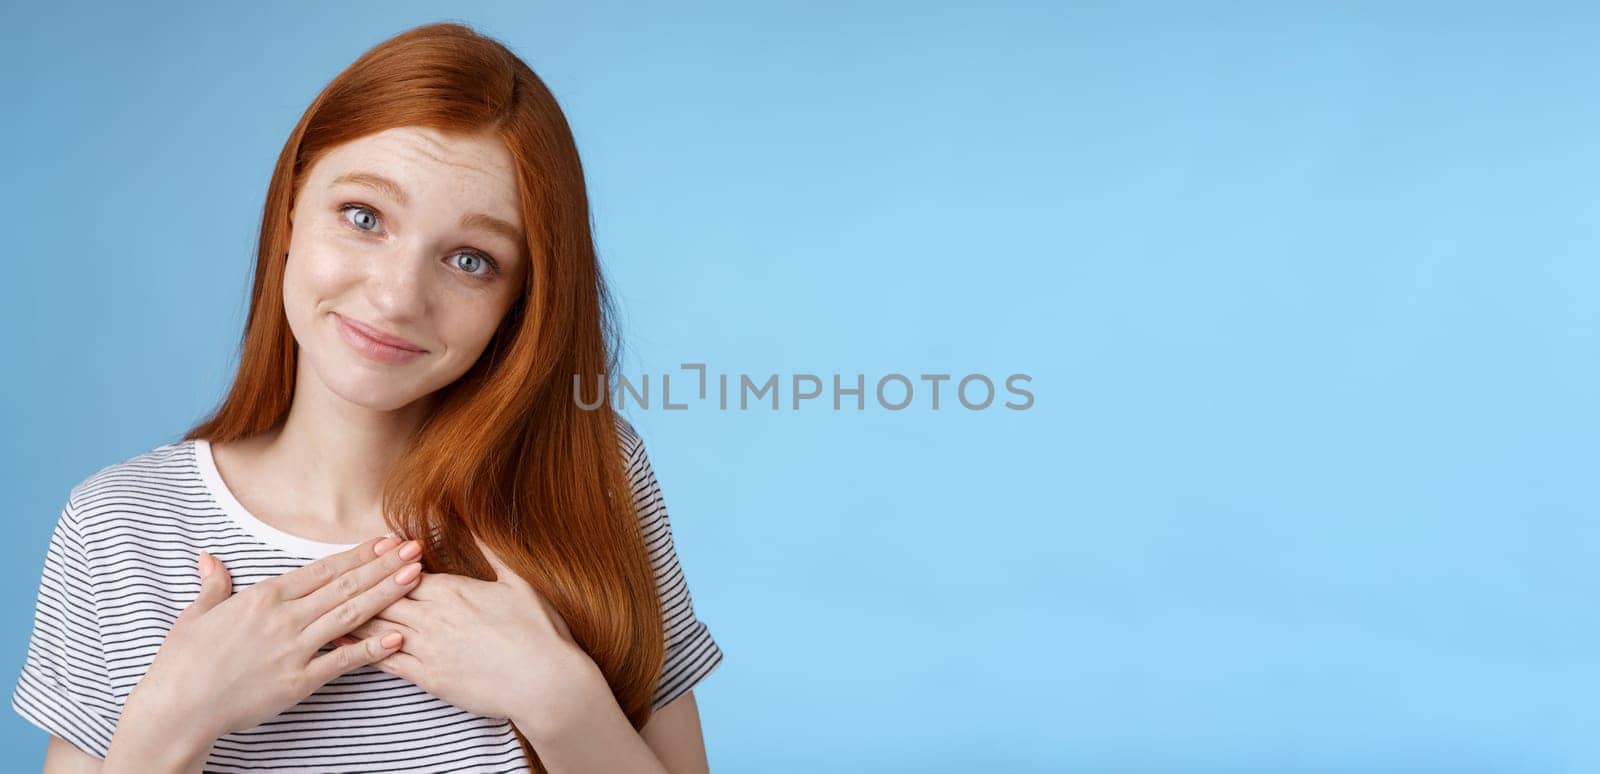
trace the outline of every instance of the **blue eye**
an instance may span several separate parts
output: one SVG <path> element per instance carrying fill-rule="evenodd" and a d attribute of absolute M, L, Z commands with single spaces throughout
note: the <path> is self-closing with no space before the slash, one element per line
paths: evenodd
<path fill-rule="evenodd" d="M 358 217 L 359 221 L 351 221 L 354 226 L 368 232 L 377 226 L 377 218 L 376 213 L 369 208 L 362 205 L 347 205 L 340 210 L 346 213 L 354 211 L 358 213 Z M 365 223 L 371 223 L 371 229 L 363 224 Z M 345 220 L 349 221 L 351 220 L 348 216 Z M 365 217 L 361 217 L 363 213 Z"/>
<path fill-rule="evenodd" d="M 498 263 L 492 258 L 478 251 L 466 250 L 453 255 L 455 266 L 471 276 L 485 279 L 496 275 L 499 270 Z M 376 211 L 366 205 L 351 203 L 342 206 L 339 211 L 345 215 L 345 220 L 354 227 L 364 232 L 373 233 L 378 225 L 378 217 Z M 469 260 L 465 263 L 461 262 L 462 257 Z M 350 213 L 355 213 L 355 218 L 350 217 Z M 479 271 L 486 267 L 488 271 Z"/>
<path fill-rule="evenodd" d="M 480 267 L 492 265 L 492 261 L 486 257 L 472 252 L 464 252 L 456 254 L 456 265 L 471 274 L 479 276 L 490 276 L 493 271 L 480 274 L 476 269 Z M 459 260 L 463 258 L 469 259 L 470 263 L 464 264 Z"/>

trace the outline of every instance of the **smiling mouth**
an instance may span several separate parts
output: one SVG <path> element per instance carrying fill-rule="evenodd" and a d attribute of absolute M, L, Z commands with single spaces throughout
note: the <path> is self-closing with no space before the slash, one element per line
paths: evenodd
<path fill-rule="evenodd" d="M 402 346 L 392 343 L 395 339 L 383 340 L 371 333 L 360 323 L 334 313 L 341 336 L 349 346 L 367 358 L 385 364 L 399 364 L 407 362 L 425 354 L 426 350 L 414 347 L 407 342 Z"/>

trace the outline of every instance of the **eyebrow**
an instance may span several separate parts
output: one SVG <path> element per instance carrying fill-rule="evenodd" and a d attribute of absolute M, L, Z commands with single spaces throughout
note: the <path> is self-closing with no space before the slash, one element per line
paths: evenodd
<path fill-rule="evenodd" d="M 366 172 L 352 172 L 341 175 L 333 180 L 331 185 L 350 184 L 370 188 L 388 196 L 404 206 L 409 206 L 408 197 L 398 183 L 385 176 Z M 463 216 L 460 222 L 462 228 L 480 228 L 496 233 L 510 240 L 520 248 L 525 242 L 526 237 L 521 230 L 506 220 L 480 213 L 472 213 Z"/>

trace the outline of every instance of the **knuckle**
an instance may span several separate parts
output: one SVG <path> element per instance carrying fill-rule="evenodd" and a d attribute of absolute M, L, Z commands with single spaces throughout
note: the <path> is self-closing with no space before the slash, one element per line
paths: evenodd
<path fill-rule="evenodd" d="M 337 649 L 328 656 L 330 660 L 330 667 L 337 672 L 346 672 L 355 661 L 355 656 L 354 652 L 359 648 L 353 644 L 347 644 L 342 648 Z"/>
<path fill-rule="evenodd" d="M 260 636 L 262 640 L 280 643 L 293 643 L 297 650 L 304 645 L 303 629 L 298 625 L 283 619 L 276 619 L 258 629 Z"/>
<path fill-rule="evenodd" d="M 269 599 L 267 594 L 255 594 L 240 595 L 244 606 L 251 617 L 278 611 L 282 608 L 274 602 L 276 600 Z"/>
<path fill-rule="evenodd" d="M 251 588 L 256 589 L 255 596 L 276 600 L 281 597 L 282 587 L 281 575 L 256 582 Z"/>
<path fill-rule="evenodd" d="M 298 629 L 303 624 L 296 613 L 296 609 L 288 605 L 263 601 L 251 607 L 247 612 L 252 620 L 264 621 L 268 626 L 278 630 L 285 630 Z"/>
<path fill-rule="evenodd" d="M 317 562 L 306 566 L 308 573 L 314 581 L 320 585 L 326 583 L 332 579 L 333 574 L 333 570 L 332 566 L 325 562 Z"/>
<path fill-rule="evenodd" d="M 272 610 L 259 613 L 255 611 L 250 611 L 250 619 L 258 622 L 263 632 L 270 636 L 278 636 L 298 629 L 297 621 L 287 607 L 279 607 Z"/>
<path fill-rule="evenodd" d="M 352 601 L 348 601 L 336 608 L 334 612 L 336 622 L 342 627 L 353 629 L 364 622 L 364 617 L 359 606 Z"/>
<path fill-rule="evenodd" d="M 347 599 L 354 596 L 359 592 L 360 588 L 359 580 L 352 573 L 346 573 L 338 578 L 336 582 L 336 588 L 340 596 Z"/>

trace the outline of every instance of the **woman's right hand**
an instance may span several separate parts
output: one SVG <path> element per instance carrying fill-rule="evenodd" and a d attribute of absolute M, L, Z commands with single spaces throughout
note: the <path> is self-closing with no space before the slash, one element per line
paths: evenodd
<path fill-rule="evenodd" d="M 318 656 L 317 651 L 331 641 L 354 630 L 414 588 L 420 576 L 420 544 L 384 536 L 233 593 L 230 573 L 210 554 L 200 555 L 201 590 L 195 601 L 178 616 L 149 669 L 128 700 L 118 727 L 111 750 L 124 735 L 143 738 L 126 740 L 126 747 L 147 749 L 160 738 L 171 742 L 176 728 L 193 733 L 201 758 L 218 736 L 256 726 L 301 701 L 330 680 L 353 669 L 380 660 L 399 648 L 402 637 L 398 631 L 384 632 Z M 187 749 L 185 759 L 197 753 Z"/>

